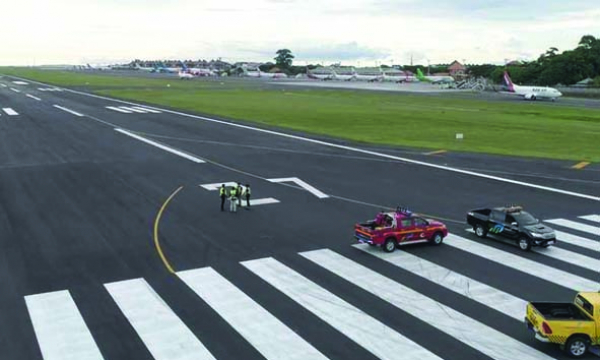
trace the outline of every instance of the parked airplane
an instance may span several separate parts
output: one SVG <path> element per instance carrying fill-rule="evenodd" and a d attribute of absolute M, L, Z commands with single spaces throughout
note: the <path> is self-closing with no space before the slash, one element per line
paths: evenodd
<path fill-rule="evenodd" d="M 454 83 L 455 81 L 453 77 L 449 76 L 425 76 L 420 69 L 417 69 L 417 74 L 416 76 L 419 81 L 428 82 L 435 84 L 446 83 Z"/>
<path fill-rule="evenodd" d="M 362 73 L 357 73 L 355 70 L 355 79 L 359 81 L 366 81 L 371 82 L 382 81 L 384 76 L 380 68 L 379 70 L 373 70 Z"/>
<path fill-rule="evenodd" d="M 87 65 L 86 63 L 86 70 L 111 70 L 112 68 L 112 66 L 108 65 L 109 66 L 103 65 L 96 65 L 92 66 L 88 63 Z"/>
<path fill-rule="evenodd" d="M 195 76 L 215 76 L 216 74 L 215 72 L 209 69 L 205 68 L 188 68 L 183 62 L 182 64 L 182 70 L 180 71 L 186 72 Z"/>
<path fill-rule="evenodd" d="M 398 83 L 409 82 L 415 82 L 419 81 L 415 76 L 406 72 L 397 70 L 393 70 L 389 71 L 383 71 L 382 80 L 383 81 L 394 82 Z"/>
<path fill-rule="evenodd" d="M 187 79 L 189 80 L 194 78 L 194 75 L 188 72 L 181 71 L 177 73 L 179 74 L 178 75 L 179 79 L 183 80 Z"/>
<path fill-rule="evenodd" d="M 308 78 L 316 80 L 324 80 L 324 81 L 333 79 L 333 75 L 331 71 L 330 70 L 322 69 L 314 69 L 317 71 L 313 71 L 307 68 L 307 72 L 306 73 Z"/>
<path fill-rule="evenodd" d="M 354 69 L 350 72 L 342 70 L 340 73 L 339 75 L 335 70 L 332 70 L 332 76 L 331 74 L 332 79 L 336 80 L 349 81 L 356 80 L 356 73 Z"/>
<path fill-rule="evenodd" d="M 244 70 L 244 76 L 250 77 L 261 78 L 271 78 L 275 79 L 282 78 L 287 78 L 287 75 L 284 73 L 275 73 L 261 72 L 259 68 L 255 71 L 249 71 L 245 69 Z"/>
<path fill-rule="evenodd" d="M 509 92 L 522 97 L 526 100 L 530 100 L 534 101 L 538 99 L 549 99 L 554 102 L 558 97 L 562 96 L 561 92 L 554 88 L 547 87 L 525 86 L 514 85 L 510 77 L 506 71 L 504 73 L 504 80 L 505 84 L 508 88 Z"/>
<path fill-rule="evenodd" d="M 134 66 L 134 69 L 142 71 L 155 72 L 156 72 L 156 67 L 144 67 L 140 65 L 138 64 L 140 63 L 136 63 Z"/>

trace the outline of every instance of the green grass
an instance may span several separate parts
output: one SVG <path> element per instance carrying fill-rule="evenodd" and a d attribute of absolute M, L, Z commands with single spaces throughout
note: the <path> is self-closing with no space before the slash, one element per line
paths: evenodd
<path fill-rule="evenodd" d="M 536 102 L 493 102 L 474 99 L 443 96 L 427 96 L 359 91 L 345 91 L 288 87 L 273 88 L 252 82 L 229 79 L 222 81 L 199 81 L 187 82 L 171 79 L 123 78 L 112 76 L 25 69 L 0 69 L 0 73 L 17 75 L 63 86 L 82 87 L 99 94 L 243 120 L 367 143 L 405 146 L 429 149 L 437 149 L 574 160 L 600 161 L 600 110 L 557 106 Z M 465 137 L 461 142 L 455 139 L 455 133 L 463 133 Z"/>

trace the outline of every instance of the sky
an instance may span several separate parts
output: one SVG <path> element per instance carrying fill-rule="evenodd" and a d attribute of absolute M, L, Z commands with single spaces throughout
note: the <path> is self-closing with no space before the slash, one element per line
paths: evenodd
<path fill-rule="evenodd" d="M 412 56 L 414 64 L 461 62 L 502 64 L 509 60 L 533 60 L 550 47 L 556 47 L 561 51 L 574 48 L 582 36 L 588 34 L 600 37 L 600 0 L 594 0 L 286 0 L 3 0 L 2 28 L 0 32 L 0 65 L 85 64 L 125 63 L 135 59 L 215 59 L 220 57 L 226 61 L 271 61 L 277 48 L 289 48 L 296 57 L 295 64 L 340 62 L 347 65 L 370 66 L 381 64 L 409 64 Z"/>

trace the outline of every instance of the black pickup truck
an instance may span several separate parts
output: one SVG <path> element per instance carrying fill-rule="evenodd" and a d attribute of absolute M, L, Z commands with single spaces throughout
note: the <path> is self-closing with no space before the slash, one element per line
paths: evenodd
<path fill-rule="evenodd" d="M 480 209 L 470 211 L 467 215 L 467 223 L 471 226 L 478 237 L 483 238 L 489 235 L 500 236 L 515 242 L 523 250 L 528 251 L 533 246 L 547 247 L 556 243 L 555 233 L 553 229 L 542 224 L 534 217 L 520 207 L 516 206 L 510 207 L 503 207 Z"/>

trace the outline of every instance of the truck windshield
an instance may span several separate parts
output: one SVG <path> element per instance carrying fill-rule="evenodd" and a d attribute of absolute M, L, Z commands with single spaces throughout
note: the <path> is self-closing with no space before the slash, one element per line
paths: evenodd
<path fill-rule="evenodd" d="M 537 224 L 538 222 L 539 221 L 530 214 L 526 212 L 521 212 L 519 213 L 512 214 L 513 218 L 514 217 L 518 224 L 523 225 L 528 225 Z"/>

